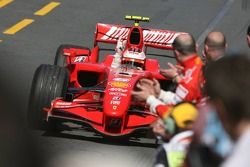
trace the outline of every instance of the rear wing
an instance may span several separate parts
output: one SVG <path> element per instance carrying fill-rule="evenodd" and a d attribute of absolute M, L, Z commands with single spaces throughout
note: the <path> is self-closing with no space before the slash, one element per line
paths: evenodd
<path fill-rule="evenodd" d="M 147 47 L 151 47 L 161 49 L 171 50 L 173 49 L 172 44 L 174 40 L 178 35 L 183 34 L 185 33 L 181 32 L 177 32 L 168 30 L 152 29 L 143 29 L 143 31 L 144 45 Z M 126 39 L 128 35 L 129 31 L 131 27 L 126 26 L 122 25 L 118 25 L 106 24 L 99 23 L 96 25 L 95 40 L 95 46 L 99 42 L 114 44 L 116 44 L 119 37 L 123 38 L 121 39 Z"/>

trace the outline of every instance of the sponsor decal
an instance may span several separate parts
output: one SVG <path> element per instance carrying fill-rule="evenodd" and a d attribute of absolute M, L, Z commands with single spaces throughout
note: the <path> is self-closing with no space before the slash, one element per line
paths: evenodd
<path fill-rule="evenodd" d="M 184 86 L 180 85 L 176 88 L 176 95 L 177 95 L 183 99 L 187 96 L 189 92 Z"/>
<path fill-rule="evenodd" d="M 132 86 L 130 84 L 126 82 L 117 81 L 113 81 L 108 83 L 110 84 L 108 85 L 111 85 L 111 87 L 122 88 L 127 88 Z"/>
<path fill-rule="evenodd" d="M 130 81 L 130 78 L 113 78 L 113 81 L 128 82 Z"/>
<path fill-rule="evenodd" d="M 186 82 L 186 84 L 190 82 L 193 78 L 192 76 L 194 71 L 196 70 L 197 66 L 195 66 L 191 69 L 189 69 L 185 72 L 184 79 L 183 77 L 185 84 Z"/>
<path fill-rule="evenodd" d="M 124 93 L 128 91 L 127 89 L 117 88 L 111 88 L 107 90 L 110 90 L 108 91 L 116 92 L 120 92 Z"/>
<path fill-rule="evenodd" d="M 109 95 L 117 96 L 121 96 L 126 97 L 127 95 L 127 94 L 119 92 L 109 92 Z"/>
<path fill-rule="evenodd" d="M 100 95 L 98 94 L 94 95 L 93 96 L 93 100 L 99 100 L 100 99 Z"/>
<path fill-rule="evenodd" d="M 123 38 L 127 37 L 128 33 L 130 29 L 128 28 L 124 28 L 113 26 L 112 26 L 108 32 L 102 37 L 100 38 L 103 40 L 109 40 L 116 39 L 120 37 Z"/>
<path fill-rule="evenodd" d="M 55 105 L 54 108 L 60 108 L 58 109 L 64 108 L 68 108 L 68 106 L 64 105 L 66 106 L 60 105 Z"/>
<path fill-rule="evenodd" d="M 73 103 L 71 102 L 57 102 L 56 105 L 64 105 L 62 106 L 67 105 L 71 105 Z"/>
<path fill-rule="evenodd" d="M 122 98 L 119 96 L 113 96 L 112 100 L 120 100 Z"/>
<path fill-rule="evenodd" d="M 110 104 L 115 105 L 120 105 L 120 101 L 112 101 L 114 100 L 110 101 Z"/>
<path fill-rule="evenodd" d="M 197 57 L 195 60 L 195 64 L 198 65 L 202 63 L 201 59 L 199 58 L 201 57 Z"/>
<path fill-rule="evenodd" d="M 161 45 L 165 45 L 173 42 L 173 41 L 180 33 L 173 32 L 169 31 L 153 30 L 143 30 L 143 33 L 144 41 L 147 43 Z M 128 34 L 129 30 L 129 28 L 120 27 L 112 26 L 106 34 L 101 37 L 102 40 L 115 40 L 119 38 L 120 37 L 122 38 L 126 38 Z"/>
<path fill-rule="evenodd" d="M 70 56 L 70 53 L 66 52 L 62 53 L 66 56 Z"/>
<path fill-rule="evenodd" d="M 86 57 L 87 56 L 79 56 L 75 58 L 74 63 L 81 63 L 85 61 Z"/>
<path fill-rule="evenodd" d="M 116 110 L 117 108 L 117 106 L 113 106 L 113 110 Z"/>

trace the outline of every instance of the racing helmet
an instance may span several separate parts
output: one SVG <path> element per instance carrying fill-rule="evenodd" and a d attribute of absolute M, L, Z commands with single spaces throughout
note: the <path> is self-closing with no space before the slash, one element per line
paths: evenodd
<path fill-rule="evenodd" d="M 122 65 L 124 65 L 131 68 L 142 69 L 140 70 L 144 69 L 145 60 L 146 58 L 145 54 L 142 49 L 135 47 L 131 47 L 127 49 L 123 52 L 122 59 Z"/>
<path fill-rule="evenodd" d="M 193 124 L 196 119 L 198 115 L 198 111 L 196 107 L 192 104 L 187 102 L 183 102 L 171 107 L 169 107 L 168 112 L 165 113 L 163 117 L 163 122 L 164 120 L 165 127 L 168 132 L 168 133 L 173 134 L 177 132 L 179 128 L 180 129 L 185 129 L 187 130 L 192 128 Z"/>

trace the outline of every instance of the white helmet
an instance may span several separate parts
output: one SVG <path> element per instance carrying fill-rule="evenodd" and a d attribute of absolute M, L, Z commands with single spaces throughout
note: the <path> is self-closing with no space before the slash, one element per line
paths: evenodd
<path fill-rule="evenodd" d="M 138 70 L 138 68 L 143 69 L 144 67 L 145 60 L 146 58 L 145 53 L 141 50 L 137 48 L 128 48 L 128 49 L 124 51 L 122 58 L 122 64 L 126 65 L 133 68 L 137 68 Z"/>

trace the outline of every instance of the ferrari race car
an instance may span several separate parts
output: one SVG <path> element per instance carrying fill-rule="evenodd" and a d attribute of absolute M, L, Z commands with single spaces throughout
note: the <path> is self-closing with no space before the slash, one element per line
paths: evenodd
<path fill-rule="evenodd" d="M 143 64 L 138 68 L 136 58 L 131 62 L 123 61 L 126 57 L 122 57 L 120 68 L 111 68 L 114 57 L 114 52 L 105 56 L 102 61 L 99 61 L 99 52 L 105 49 L 99 46 L 100 43 L 116 44 L 119 38 L 126 40 L 126 45 L 123 53 L 127 51 L 136 53 L 143 52 L 147 56 L 147 48 L 151 47 L 166 50 L 171 50 L 173 40 L 182 32 L 177 32 L 166 30 L 142 28 L 139 24 L 140 21 L 148 22 L 150 18 L 138 16 L 126 16 L 125 19 L 134 21 L 134 25 L 130 26 L 97 23 L 96 27 L 94 43 L 94 47 L 90 49 L 86 47 L 71 45 L 61 45 L 58 49 L 55 56 L 54 65 L 42 64 L 36 69 L 33 80 L 32 85 L 29 102 L 28 117 L 29 125 L 35 128 L 50 128 L 63 121 L 76 123 L 84 125 L 88 124 L 96 131 L 105 136 L 126 136 L 138 130 L 148 130 L 150 124 L 157 120 L 157 115 L 150 112 L 148 107 L 145 103 L 134 101 L 131 92 L 135 87 L 138 80 L 142 78 L 156 78 L 160 83 L 163 89 L 167 89 L 171 85 L 171 81 L 163 77 L 159 72 L 159 60 L 146 58 L 138 61 Z"/>

